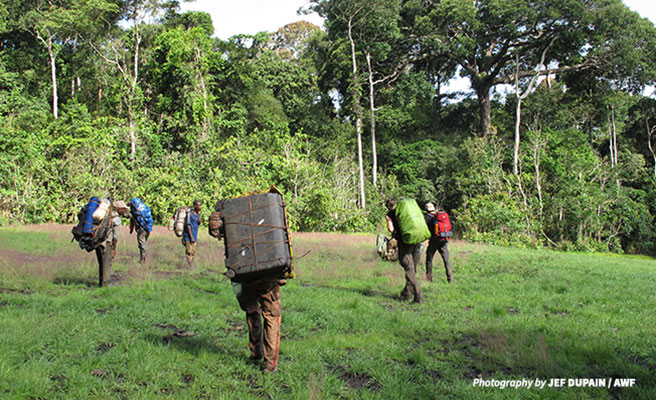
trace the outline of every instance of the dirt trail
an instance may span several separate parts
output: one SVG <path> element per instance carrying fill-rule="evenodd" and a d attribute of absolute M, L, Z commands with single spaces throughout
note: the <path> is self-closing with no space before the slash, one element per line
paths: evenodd
<path fill-rule="evenodd" d="M 77 242 L 71 242 L 71 225 L 48 224 L 20 226 L 15 234 L 22 232 L 45 232 L 55 243 L 54 250 L 44 256 L 42 250 L 36 255 L 30 252 L 13 249 L 0 244 L 0 274 L 8 274 L 15 276 L 35 277 L 54 282 L 77 282 L 91 284 L 97 279 L 97 265 L 95 252 L 87 252 L 79 248 Z M 148 242 L 148 263 L 144 265 L 139 264 L 139 252 L 136 240 L 136 234 L 129 234 L 129 225 L 124 222 L 118 243 L 116 257 L 113 262 L 113 270 L 123 281 L 164 278 L 188 272 L 184 258 L 184 249 L 179 238 L 163 226 L 155 226 Z M 315 256 L 318 251 L 328 254 L 339 254 L 347 247 L 370 248 L 364 251 L 373 253 L 371 258 L 375 258 L 374 248 L 375 238 L 371 235 L 347 235 L 336 233 L 295 233 L 291 236 L 294 256 L 299 258 L 309 253 Z M 201 226 L 195 264 L 210 273 L 224 273 L 224 245 L 207 234 L 206 227 Z"/>

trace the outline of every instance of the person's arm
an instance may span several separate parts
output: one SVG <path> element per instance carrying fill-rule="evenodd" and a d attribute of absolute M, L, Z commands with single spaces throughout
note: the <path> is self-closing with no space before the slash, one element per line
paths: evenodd
<path fill-rule="evenodd" d="M 433 222 L 433 218 L 432 214 L 428 213 L 424 216 L 426 224 L 430 231 L 432 229 L 431 225 Z"/>
<path fill-rule="evenodd" d="M 387 228 L 390 233 L 394 233 L 394 225 L 392 219 L 388 216 L 384 217 L 386 218 L 387 224 Z"/>
<path fill-rule="evenodd" d="M 191 213 L 194 211 L 191 211 L 187 213 L 186 220 L 186 227 L 187 231 L 190 241 L 190 243 L 194 244 L 194 239 L 192 234 L 190 222 L 191 217 Z"/>
<path fill-rule="evenodd" d="M 112 219 L 111 234 L 112 258 L 114 258 L 116 254 L 116 250 L 117 244 L 119 238 L 122 221 L 119 213 Z"/>
<path fill-rule="evenodd" d="M 130 226 L 129 233 L 132 234 L 135 227 L 135 222 L 133 217 L 131 217 L 130 220 Z"/>

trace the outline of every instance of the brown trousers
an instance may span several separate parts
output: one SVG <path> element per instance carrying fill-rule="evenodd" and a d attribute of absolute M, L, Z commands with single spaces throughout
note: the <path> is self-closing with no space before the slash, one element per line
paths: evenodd
<path fill-rule="evenodd" d="M 237 298 L 241 308 L 246 312 L 246 318 L 249 329 L 249 347 L 251 351 L 251 358 L 256 359 L 264 358 L 263 367 L 271 372 L 276 369 L 278 359 L 281 317 L 281 305 L 280 286 L 278 280 L 266 280 L 243 284 L 241 294 Z"/>
<path fill-rule="evenodd" d="M 197 244 L 197 242 L 192 243 L 188 242 L 183 239 L 182 243 L 185 248 L 185 252 L 187 261 L 189 266 L 193 268 L 194 264 L 194 260 Z"/>
<path fill-rule="evenodd" d="M 138 223 L 135 228 L 137 236 L 138 248 L 139 246 L 140 253 L 142 257 L 146 254 L 147 249 L 147 245 L 148 231 L 140 226 Z"/>
<path fill-rule="evenodd" d="M 420 286 L 417 280 L 416 273 L 416 266 L 419 262 L 421 254 L 421 250 L 420 244 L 414 245 L 405 244 L 402 240 L 398 240 L 398 251 L 400 264 L 404 268 L 406 284 L 401 294 L 402 297 L 406 299 L 414 299 L 414 301 L 422 301 L 423 299 Z"/>

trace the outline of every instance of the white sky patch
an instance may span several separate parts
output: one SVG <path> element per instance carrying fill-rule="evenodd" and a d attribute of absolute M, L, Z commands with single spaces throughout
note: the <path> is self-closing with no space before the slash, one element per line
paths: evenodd
<path fill-rule="evenodd" d="M 648 18 L 652 23 L 656 24 L 656 2 L 653 0 L 623 0 L 623 3 L 631 9 L 638 12 L 643 18 Z"/>
<path fill-rule="evenodd" d="M 232 36 L 239 34 L 255 34 L 263 31 L 274 32 L 286 24 L 304 20 L 323 27 L 323 20 L 316 12 L 307 15 L 297 14 L 299 8 L 308 9 L 308 2 L 304 0 L 200 0 L 190 3 L 180 3 L 182 13 L 190 10 L 207 12 L 211 15 L 215 31 L 213 35 L 225 41 Z"/>

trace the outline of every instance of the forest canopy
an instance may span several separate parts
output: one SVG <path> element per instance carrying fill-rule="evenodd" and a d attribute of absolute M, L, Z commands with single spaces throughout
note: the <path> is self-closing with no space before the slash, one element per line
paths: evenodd
<path fill-rule="evenodd" d="M 93 195 L 127 200 L 138 196 L 151 206 L 155 220 L 163 224 L 177 208 L 199 198 L 210 207 L 216 200 L 275 185 L 285 194 L 292 229 L 307 231 L 373 231 L 381 228 L 386 197 L 414 197 L 421 205 L 430 201 L 449 212 L 460 235 L 467 240 L 517 246 L 656 254 L 656 143 L 656 99 L 645 95 L 656 82 L 656 27 L 617 0 L 311 0 L 309 6 L 326 20 L 324 29 L 303 21 L 287 25 L 274 32 L 235 36 L 225 41 L 215 38 L 210 14 L 180 11 L 178 0 L 0 0 L 0 225 L 16 223 L 74 223 L 79 208 Z M 454 76 L 469 80 L 474 94 L 457 96 L 442 89 Z"/>

